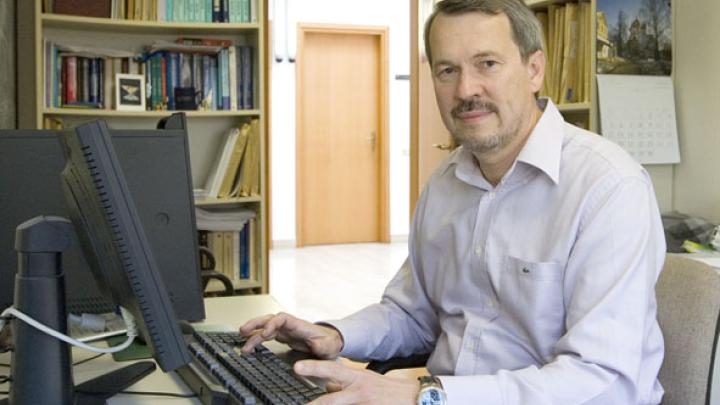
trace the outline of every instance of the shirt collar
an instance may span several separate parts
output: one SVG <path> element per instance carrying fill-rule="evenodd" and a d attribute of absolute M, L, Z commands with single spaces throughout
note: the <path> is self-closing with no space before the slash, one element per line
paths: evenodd
<path fill-rule="evenodd" d="M 556 184 L 558 183 L 564 128 L 564 119 L 552 101 L 546 98 L 540 98 L 537 103 L 543 113 L 532 131 L 516 160 L 535 167 L 541 170 Z M 445 170 L 455 166 L 455 175 L 461 180 L 484 189 L 493 188 L 484 178 L 471 152 L 460 146 L 457 151 L 452 154 Z M 514 164 L 510 171 L 515 169 Z"/>
<path fill-rule="evenodd" d="M 552 101 L 546 98 L 542 98 L 538 100 L 538 106 L 544 111 L 520 152 L 516 160 L 533 166 L 541 170 L 557 184 L 559 180 L 560 165 L 563 139 L 564 137 L 564 119 Z"/>

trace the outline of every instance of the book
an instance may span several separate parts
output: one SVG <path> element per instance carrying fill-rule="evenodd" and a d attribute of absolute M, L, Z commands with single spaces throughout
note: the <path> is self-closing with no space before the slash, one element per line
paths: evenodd
<path fill-rule="evenodd" d="M 240 196 L 249 196 L 259 194 L 259 144 L 260 140 L 259 127 L 259 120 L 254 118 L 251 122 L 251 127 L 247 143 L 245 155 L 242 164 L 240 180 L 239 185 L 239 189 L 236 194 Z"/>
<path fill-rule="evenodd" d="M 558 101 L 560 103 L 571 103 L 577 101 L 577 73 L 579 20 L 578 22 L 578 3 L 565 3 L 563 39 L 563 47 L 561 71 L 560 82 L 560 91 Z"/>
<path fill-rule="evenodd" d="M 240 79 L 242 99 L 239 108 L 244 109 L 252 109 L 254 106 L 254 83 L 253 60 L 253 46 L 243 46 L 239 48 L 241 53 L 240 60 Z"/>
<path fill-rule="evenodd" d="M 53 13 L 58 14 L 74 15 L 81 16 L 103 18 L 110 18 L 112 13 L 111 8 L 111 0 L 53 0 Z"/>
<path fill-rule="evenodd" d="M 208 191 L 208 198 L 218 198 L 218 197 L 224 174 L 227 169 L 229 161 L 236 139 L 239 135 L 240 131 L 238 128 L 231 128 L 226 133 L 219 153 L 215 161 L 212 169 L 206 181 L 205 189 Z"/>
<path fill-rule="evenodd" d="M 224 198 L 231 197 L 233 186 L 238 175 L 240 167 L 246 148 L 247 142 L 251 128 L 251 124 L 245 123 L 241 126 L 239 134 L 235 141 L 231 155 L 226 169 L 224 173 L 223 178 L 218 195 L 218 198 Z"/>
<path fill-rule="evenodd" d="M 228 52 L 228 67 L 229 89 L 229 103 L 230 101 L 229 109 L 234 111 L 239 109 L 238 104 L 237 92 L 238 84 L 238 77 L 237 60 L 236 53 L 237 49 L 234 45 L 227 48 Z"/>

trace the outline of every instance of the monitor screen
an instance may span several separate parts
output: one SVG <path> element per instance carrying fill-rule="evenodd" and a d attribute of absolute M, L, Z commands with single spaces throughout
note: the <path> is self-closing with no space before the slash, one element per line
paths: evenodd
<path fill-rule="evenodd" d="M 205 315 L 202 297 L 187 137 L 185 130 L 110 130 L 111 138 L 131 192 L 178 318 L 190 321 L 203 319 Z M 14 277 L 17 267 L 17 254 L 14 250 L 15 227 L 24 221 L 39 215 L 68 216 L 61 190 L 59 176 L 65 162 L 56 132 L 39 130 L 0 131 L 0 236 L 0 309 L 10 306 L 13 300 Z M 100 295 L 83 256 L 77 247 L 63 254 L 63 266 L 65 270 L 68 305 L 69 312 L 107 312 L 112 309 L 108 302 Z"/>
<path fill-rule="evenodd" d="M 66 163 L 62 172 L 62 188 L 69 215 L 79 239 L 81 248 L 101 294 L 114 305 L 121 306 L 133 314 L 139 330 L 155 359 L 163 370 L 170 371 L 188 363 L 190 359 L 167 292 L 134 202 L 106 125 L 103 121 L 96 121 L 62 133 L 61 141 Z"/>

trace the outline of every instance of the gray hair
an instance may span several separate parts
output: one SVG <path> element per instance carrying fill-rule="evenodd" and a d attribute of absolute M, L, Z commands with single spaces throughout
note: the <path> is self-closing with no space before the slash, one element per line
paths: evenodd
<path fill-rule="evenodd" d="M 535 52 L 543 49 L 543 33 L 539 22 L 532 11 L 520 0 L 444 0 L 435 4 L 433 12 L 426 21 L 424 29 L 425 50 L 428 60 L 432 65 L 432 58 L 429 40 L 431 26 L 436 16 L 440 14 L 451 15 L 457 15 L 472 12 L 478 12 L 489 15 L 505 14 L 509 19 L 513 35 L 513 40 L 518 47 L 523 62 L 527 62 L 529 56 Z"/>

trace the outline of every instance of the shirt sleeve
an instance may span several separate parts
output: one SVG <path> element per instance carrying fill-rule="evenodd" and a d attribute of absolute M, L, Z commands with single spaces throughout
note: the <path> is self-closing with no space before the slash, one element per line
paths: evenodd
<path fill-rule="evenodd" d="M 591 195 L 581 218 L 578 236 L 566 268 L 565 292 L 566 312 L 566 332 L 557 343 L 553 361 L 541 367 L 532 366 L 516 370 L 502 370 L 493 375 L 459 376 L 440 377 L 451 404 L 654 404 L 660 403 L 663 389 L 642 390 L 637 387 L 653 387 L 657 382 L 657 372 L 662 362 L 663 342 L 656 320 L 655 284 L 664 260 L 664 238 L 659 214 L 649 179 L 630 178 Z"/>
<path fill-rule="evenodd" d="M 417 276 L 415 254 L 415 232 L 413 228 L 410 232 L 409 255 L 397 273 L 385 289 L 380 303 L 371 305 L 343 319 L 324 322 L 336 328 L 343 335 L 344 345 L 340 355 L 357 360 L 384 360 L 394 357 L 402 357 L 422 353 L 431 353 L 440 330 L 436 310 L 427 298 L 423 281 Z M 417 229 L 425 204 L 426 190 L 418 201 L 412 227 Z"/>

